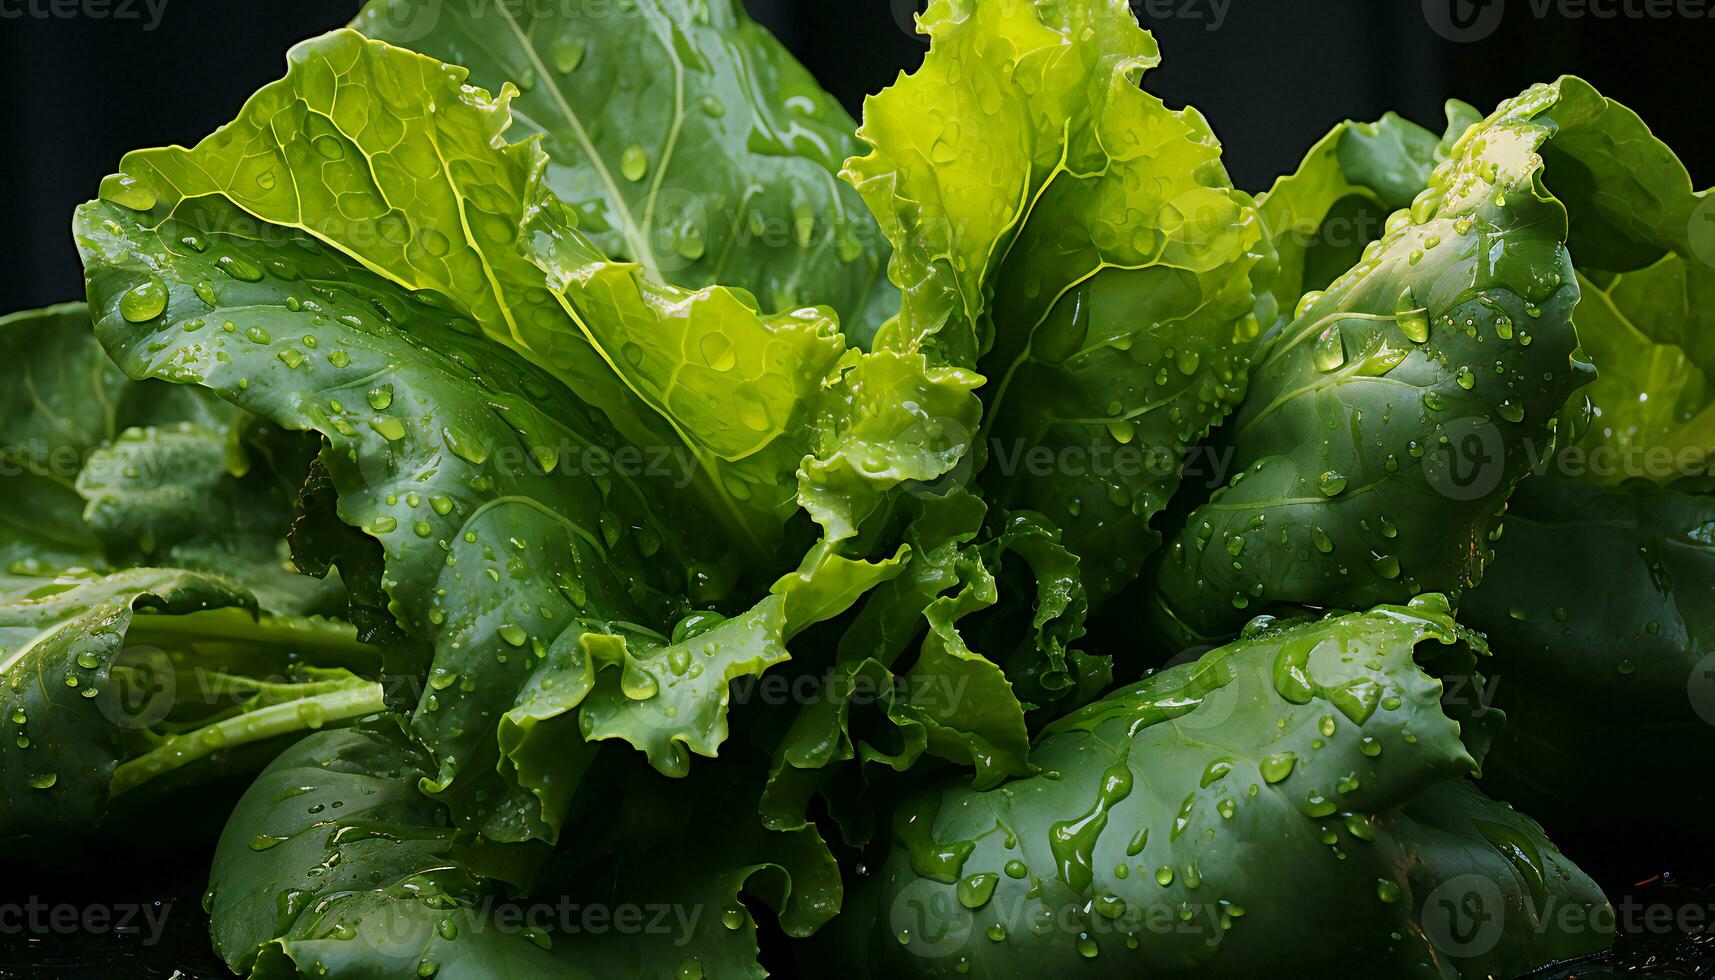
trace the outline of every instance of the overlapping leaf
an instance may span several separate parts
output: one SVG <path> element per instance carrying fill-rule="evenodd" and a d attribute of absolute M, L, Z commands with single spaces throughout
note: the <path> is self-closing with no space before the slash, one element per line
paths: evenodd
<path fill-rule="evenodd" d="M 1573 315 L 1580 293 L 1567 245 L 1579 237 L 1568 208 L 1601 221 L 1602 197 L 1559 199 L 1542 188 L 1549 145 L 1570 153 L 1584 146 L 1575 97 L 1566 124 L 1558 113 L 1558 89 L 1535 89 L 1505 104 L 1458 140 L 1408 215 L 1323 294 L 1306 297 L 1295 319 L 1270 340 L 1252 373 L 1250 393 L 1228 432 L 1236 475 L 1190 518 L 1158 565 L 1154 615 L 1161 630 L 1183 643 L 1231 634 L 1245 618 L 1278 603 L 1361 607 L 1435 589 L 1455 594 L 1480 580 L 1496 515 L 1515 484 L 1554 447 L 1558 412 L 1594 372 L 1576 351 Z"/>
<path fill-rule="evenodd" d="M 1273 318 L 1271 297 L 1258 286 L 1273 272 L 1261 220 L 1248 197 L 1232 189 L 1210 128 L 1194 110 L 1173 111 L 1136 87 L 1140 75 L 1160 61 L 1156 46 L 1120 0 L 1080 4 L 939 0 L 919 20 L 933 43 L 921 69 L 868 101 L 860 136 L 873 149 L 846 169 L 895 245 L 891 276 L 904 292 L 903 310 L 877 342 L 985 372 L 991 381 L 979 447 L 988 454 L 983 485 L 1004 508 L 1037 510 L 1062 531 L 1065 545 L 1083 560 L 1083 582 L 1097 603 L 1128 583 L 1158 539 L 1148 525 L 1177 485 L 1182 455 L 1236 404 L 1243 391 L 1249 344 Z"/>
<path fill-rule="evenodd" d="M 973 972 L 1248 977 L 1291 963 L 1293 972 L 1439 977 L 1511 975 L 1606 944 L 1604 934 L 1545 911 L 1573 907 L 1587 916 L 1607 909 L 1597 887 L 1559 855 L 1535 824 L 1473 791 L 1462 777 L 1475 770 L 1489 721 L 1446 693 L 1443 678 L 1471 678 L 1481 640 L 1454 626 L 1444 598 L 1427 597 L 1409 605 L 1264 630 L 1102 700 L 1054 725 L 1032 755 L 1042 773 L 983 793 L 958 784 L 934 790 L 900 809 L 888 861 L 855 904 L 845 952 L 872 975 L 938 976 L 965 963 Z M 1465 874 L 1493 884 L 1470 913 L 1494 924 L 1491 944 L 1439 924 L 1442 895 L 1463 899 Z M 1310 905 L 1293 899 L 1306 893 L 1332 899 Z"/>
<path fill-rule="evenodd" d="M 510 81 L 521 90 L 513 105 L 515 141 L 538 135 L 549 157 L 545 178 L 558 197 L 576 210 L 585 231 L 606 256 L 642 265 L 654 278 L 693 289 L 717 284 L 747 290 L 772 312 L 820 304 L 834 308 L 849 337 L 866 338 L 897 309 L 898 296 L 885 279 L 887 244 L 856 196 L 834 176 L 854 147 L 855 123 L 772 36 L 750 19 L 735 0 L 651 0 L 606 6 L 433 3 L 422 0 L 374 0 L 352 24 L 366 34 L 470 69 L 473 82 L 495 92 Z"/>

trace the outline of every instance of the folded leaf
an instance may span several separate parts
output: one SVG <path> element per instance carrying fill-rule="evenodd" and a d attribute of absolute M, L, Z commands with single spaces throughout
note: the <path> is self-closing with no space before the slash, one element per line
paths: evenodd
<path fill-rule="evenodd" d="M 911 387 L 882 387 L 866 401 L 838 393 L 882 361 L 849 351 L 825 314 L 814 310 L 760 317 L 737 291 L 673 289 L 603 256 L 574 229 L 570 211 L 539 183 L 540 149 L 502 143 L 506 104 L 462 84 L 463 72 L 344 30 L 294 48 L 288 77 L 261 90 L 240 119 L 191 150 L 144 151 L 126 158 L 127 173 L 80 213 L 78 228 L 102 340 L 129 375 L 200 384 L 283 429 L 319 432 L 341 517 L 386 549 L 381 582 L 398 625 L 434 655 L 411 727 L 436 762 L 430 789 L 453 804 L 456 818 L 498 840 L 554 839 L 594 740 L 620 736 L 646 752 L 661 771 L 682 775 L 691 752 L 712 755 L 726 737 L 726 683 L 785 661 L 787 639 L 807 625 L 837 614 L 895 568 L 818 547 L 759 601 L 749 583 L 784 571 L 778 553 L 806 451 L 825 446 L 819 427 L 831 404 L 846 405 L 847 433 L 878 431 L 868 413 L 909 414 Z M 964 443 L 923 434 L 930 463 L 889 477 L 870 472 L 862 491 L 874 498 L 909 475 L 931 480 L 960 457 Z M 347 221 L 356 209 L 411 200 L 406 238 L 368 234 L 392 223 Z M 443 161 L 446 175 L 383 166 L 383 158 Z M 243 178 L 215 178 L 238 145 L 262 147 L 242 159 Z M 251 165 L 263 157 L 280 167 L 275 180 L 306 187 L 282 194 Z M 375 142 L 384 130 L 397 140 L 384 154 Z M 202 198 L 173 182 L 197 179 Z"/>
<path fill-rule="evenodd" d="M 423 4 L 415 0 L 373 0 L 352 24 L 363 33 L 470 69 L 473 83 L 497 92 L 508 81 L 522 90 L 512 104 L 514 140 L 539 136 L 549 158 L 545 179 L 557 196 L 577 210 L 582 228 L 608 257 L 640 264 L 654 278 L 690 289 L 720 284 L 747 290 L 772 312 L 819 304 L 835 309 L 849 337 L 866 338 L 897 309 L 898 296 L 885 279 L 887 244 L 857 197 L 834 177 L 855 146 L 855 123 L 774 38 L 732 0 L 651 0 L 599 8 L 579 5 Z"/>
<path fill-rule="evenodd" d="M 1464 740 L 1489 724 L 1448 695 L 1443 679 L 1473 678 L 1480 638 L 1454 625 L 1440 596 L 1294 626 L 1258 626 L 1246 638 L 1099 701 L 1053 725 L 1032 756 L 1043 773 L 985 792 L 954 784 L 904 804 L 896 815 L 893 847 L 886 864 L 856 901 L 845 956 L 859 975 L 935 976 L 966 963 L 974 972 L 1252 977 L 1290 963 L 1293 973 L 1444 977 L 1510 975 L 1605 945 L 1605 933 L 1584 926 L 1607 905 L 1594 884 L 1555 851 L 1536 825 L 1475 793 L 1462 777 L 1476 769 L 1476 750 Z M 1485 887 L 1476 910 L 1489 942 L 1472 943 L 1442 903 L 1459 903 L 1477 875 Z M 1567 926 L 1567 907 L 1587 916 Z"/>
<path fill-rule="evenodd" d="M 1281 265 L 1271 289 L 1279 309 L 1289 322 L 1302 295 L 1323 288 L 1359 261 L 1364 247 L 1383 236 L 1385 219 L 1393 212 L 1405 208 L 1429 185 L 1431 174 L 1463 132 L 1480 118 L 1475 109 L 1454 100 L 1447 105 L 1448 128 L 1441 142 L 1430 132 L 1391 112 L 1372 123 L 1343 122 L 1315 144 L 1294 173 L 1281 177 L 1257 202 Z"/>
<path fill-rule="evenodd" d="M 1307 294 L 1294 321 L 1272 338 L 1252 371 L 1250 392 L 1224 436 L 1233 448 L 1233 479 L 1192 514 L 1158 565 L 1152 615 L 1161 631 L 1183 645 L 1231 634 L 1246 617 L 1280 603 L 1362 607 L 1435 590 L 1455 595 L 1480 580 L 1501 507 L 1517 482 L 1554 449 L 1560 408 L 1594 373 L 1576 349 L 1573 315 L 1580 293 L 1566 242 L 1577 237 L 1567 211 L 1587 204 L 1575 195 L 1564 202 L 1543 189 L 1547 146 L 1580 152 L 1588 140 L 1582 130 L 1561 123 L 1553 90 L 1532 89 L 1465 133 L 1406 215 L 1324 294 Z"/>
<path fill-rule="evenodd" d="M 224 579 L 198 572 L 141 567 L 104 576 L 81 572 L 0 580 L 0 724 L 7 732 L 0 744 L 0 837 L 88 832 L 105 814 L 112 799 L 161 776 L 195 766 L 220 772 L 220 761 L 255 745 L 385 709 L 380 685 L 352 674 L 347 667 L 373 671 L 375 652 L 357 643 L 346 624 L 314 619 L 257 618 L 255 600 Z"/>
<path fill-rule="evenodd" d="M 1084 581 L 1095 603 L 1129 582 L 1158 538 L 1147 526 L 1177 486 L 1181 455 L 1233 407 L 1243 391 L 1248 344 L 1273 317 L 1271 297 L 1259 286 L 1273 273 L 1260 217 L 1247 196 L 1232 189 L 1210 128 L 1193 109 L 1174 111 L 1136 88 L 1139 75 L 1159 62 L 1158 48 L 1122 0 L 1077 4 L 1024 0 L 937 0 L 918 21 L 932 42 L 922 68 L 866 102 L 861 136 L 872 152 L 848 162 L 847 172 L 895 246 L 890 275 L 905 295 L 900 317 L 882 329 L 878 345 L 981 371 L 991 379 L 979 448 L 988 456 L 982 482 L 1001 507 L 1039 511 L 1062 530 L 1065 546 L 1083 560 Z"/>

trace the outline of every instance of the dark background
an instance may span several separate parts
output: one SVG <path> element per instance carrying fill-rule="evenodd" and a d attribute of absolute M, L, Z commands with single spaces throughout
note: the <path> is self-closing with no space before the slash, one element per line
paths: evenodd
<path fill-rule="evenodd" d="M 1541 17 L 1546 0 L 1488 0 L 1485 9 L 1450 0 L 1221 0 L 1224 15 L 1215 31 L 1212 0 L 1137 0 L 1136 7 L 1160 40 L 1165 62 L 1145 83 L 1171 105 L 1196 104 L 1224 141 L 1228 166 L 1239 186 L 1258 191 L 1296 164 L 1309 145 L 1342 118 L 1372 119 L 1390 108 L 1439 131 L 1442 99 L 1455 95 L 1487 109 L 1533 82 L 1574 71 L 1639 112 L 1680 153 L 1700 187 L 1715 184 L 1715 134 L 1707 102 L 1715 49 L 1715 18 L 1645 19 L 1624 15 L 1644 0 L 1574 0 Z M 0 0 L 0 231 L 0 312 L 74 298 L 83 292 L 69 229 L 71 208 L 88 197 L 126 149 L 195 141 L 231 118 L 249 93 L 283 72 L 283 53 L 291 43 L 347 22 L 360 0 L 169 0 L 152 31 L 140 20 L 12 16 L 32 0 Z M 85 903 L 98 899 L 165 902 L 179 909 L 162 947 L 40 940 L 0 947 L 0 978 L 166 977 L 176 967 L 195 977 L 224 975 L 209 953 L 196 906 L 208 855 L 189 849 L 152 858 L 89 855 L 81 871 L 57 867 L 38 881 L 12 881 L 14 891 Z M 916 65 L 925 47 L 906 30 L 913 0 L 746 0 L 751 8 L 856 115 L 863 97 Z M 1686 904 L 1656 872 L 1674 870 L 1697 884 L 1715 880 L 1710 849 L 1652 825 L 1644 813 L 1629 829 L 1562 830 L 1547 812 L 1558 842 L 1619 896 Z M 1454 4 L 1494 30 L 1480 39 L 1460 44 L 1435 30 Z M 1626 964 L 1663 954 L 1635 938 Z M 1554 975 L 1618 976 L 1587 965 Z M 135 873 L 113 877 L 115 865 Z"/>
<path fill-rule="evenodd" d="M 1341 118 L 1371 119 L 1390 108 L 1439 131 L 1442 100 L 1455 95 L 1486 109 L 1531 83 L 1574 71 L 1637 111 L 1680 153 L 1700 186 L 1715 184 L 1715 131 L 1706 102 L 1715 46 L 1715 18 L 1630 16 L 1645 0 L 1553 0 L 1551 13 L 1536 13 L 1548 0 L 1219 0 L 1224 16 L 1215 30 L 1215 0 L 1135 0 L 1134 7 L 1160 40 L 1165 63 L 1145 83 L 1171 105 L 1194 104 L 1206 115 L 1225 144 L 1225 158 L 1238 185 L 1258 191 L 1296 164 L 1308 146 Z M 34 0 L 0 0 L 0 165 L 0 312 L 81 296 L 79 268 L 68 230 L 72 206 L 88 198 L 126 149 L 194 141 L 230 119 L 250 92 L 283 73 L 283 53 L 291 43 L 347 22 L 360 0 L 167 0 L 152 30 L 144 0 L 135 0 L 132 19 L 14 16 Z M 907 31 L 914 0 L 746 0 L 747 4 L 856 115 L 863 97 L 917 64 L 924 45 Z M 1481 40 L 1459 44 L 1436 33 L 1452 7 L 1495 28 Z M 1689 9 L 1715 2 L 1667 0 Z"/>

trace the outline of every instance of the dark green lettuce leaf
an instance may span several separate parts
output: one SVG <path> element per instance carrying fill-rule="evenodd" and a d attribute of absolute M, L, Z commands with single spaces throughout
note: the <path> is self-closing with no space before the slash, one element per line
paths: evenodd
<path fill-rule="evenodd" d="M 878 347 L 916 351 L 990 377 L 980 443 L 987 461 L 980 483 L 1001 508 L 1038 511 L 1061 530 L 1063 545 L 1082 560 L 1082 581 L 1096 603 L 1127 583 L 1158 540 L 1147 524 L 1176 488 L 1182 454 L 1238 402 L 1250 344 L 1274 318 L 1272 299 L 1261 286 L 1273 272 L 1261 220 L 1249 197 L 1232 189 L 1211 130 L 1195 109 L 1173 110 L 1137 88 L 1139 76 L 1160 61 L 1157 47 L 1123 0 L 1078 4 L 1013 0 L 937 0 L 918 21 L 932 42 L 922 68 L 867 101 L 860 137 L 872 149 L 845 170 L 895 245 L 890 275 L 904 292 L 903 310 L 878 336 Z"/>
<path fill-rule="evenodd" d="M 1278 603 L 1362 607 L 1431 590 L 1456 594 L 1480 580 L 1498 515 L 1513 488 L 1563 435 L 1557 414 L 1594 372 L 1578 352 L 1572 316 L 1581 294 L 1567 247 L 1578 238 L 1568 210 L 1601 213 L 1607 198 L 1569 192 L 1564 202 L 1544 188 L 1546 146 L 1560 146 L 1586 168 L 1619 167 L 1634 146 L 1585 131 L 1587 87 L 1568 83 L 1565 107 L 1556 88 L 1531 89 L 1464 133 L 1408 213 L 1396 214 L 1386 237 L 1366 248 L 1363 260 L 1322 293 L 1304 296 L 1295 319 L 1270 340 L 1252 372 L 1250 393 L 1227 431 L 1235 476 L 1207 503 L 1194 511 L 1157 568 L 1152 614 L 1159 628 L 1182 643 L 1231 634 L 1246 617 Z"/>
<path fill-rule="evenodd" d="M 288 557 L 284 537 L 292 520 L 306 448 L 202 390 L 152 380 L 130 381 L 101 347 L 84 304 L 68 304 L 0 320 L 0 344 L 9 355 L 10 396 L 0 403 L 0 441 L 6 446 L 1 480 L 16 506 L 8 511 L 0 552 L 10 574 L 52 574 L 71 567 L 112 570 L 149 565 L 210 572 L 231 579 L 273 613 L 299 615 L 336 611 L 341 598 L 338 579 L 320 583 L 299 575 Z"/>
<path fill-rule="evenodd" d="M 0 836 L 79 833 L 94 826 L 114 799 L 161 777 L 194 767 L 219 770 L 226 760 L 253 747 L 385 709 L 381 686 L 351 671 L 374 672 L 375 652 L 356 641 L 349 626 L 329 620 L 258 617 L 255 599 L 217 575 L 163 568 L 138 568 L 103 576 L 86 572 L 0 579 L 0 798 Z"/>
<path fill-rule="evenodd" d="M 693 776 L 687 785 L 635 770 L 617 785 L 609 806 L 578 831 L 590 844 L 554 855 L 531 851 L 541 892 L 515 893 L 484 874 L 496 856 L 452 828 L 440 806 L 418 791 L 417 782 L 432 775 L 434 763 L 386 718 L 371 725 L 313 736 L 285 752 L 263 773 L 234 810 L 216 853 L 209 896 L 216 950 L 235 971 L 257 977 L 747 977 L 760 978 L 755 922 L 745 900 L 770 908 L 788 935 L 806 935 L 838 910 L 842 889 L 836 864 L 814 831 L 776 833 L 729 815 L 749 790 L 725 773 Z M 663 806 L 662 791 L 683 802 Z"/>
<path fill-rule="evenodd" d="M 1595 885 L 1556 851 L 1533 822 L 1479 795 L 1464 778 L 1476 770 L 1493 717 L 1460 693 L 1477 675 L 1481 638 L 1454 625 L 1444 598 L 1428 595 L 1411 603 L 1296 625 L 1257 625 L 1246 638 L 1110 696 L 1054 724 L 1032 754 L 1040 773 L 984 792 L 954 784 L 905 803 L 895 817 L 891 856 L 855 901 L 844 955 L 859 976 L 939 976 L 958 968 L 974 974 L 1253 977 L 1289 967 L 1293 975 L 1508 976 L 1606 945 L 1608 905 Z"/>
<path fill-rule="evenodd" d="M 1574 203 L 1572 249 L 1584 296 L 1575 314 L 1579 337 L 1600 375 L 1586 391 L 1590 419 L 1578 437 L 1545 461 L 1514 497 L 1490 573 L 1461 608 L 1462 619 L 1492 635 L 1503 681 L 1496 698 L 1516 717 L 1497 753 L 1490 783 L 1497 791 L 1533 805 L 1577 793 L 1584 801 L 1570 820 L 1636 822 L 1635 804 L 1679 773 L 1678 759 L 1714 748 L 1715 689 L 1707 675 L 1715 649 L 1715 622 L 1708 617 L 1715 594 L 1715 507 L 1707 494 L 1715 451 L 1715 414 L 1709 382 L 1715 363 L 1708 303 L 1715 275 L 1694 246 L 1692 221 L 1707 197 L 1694 193 L 1685 167 L 1637 116 L 1574 78 L 1535 90 L 1570 140 L 1568 150 L 1545 149 L 1547 187 Z M 1699 784 L 1680 792 L 1681 812 L 1693 812 L 1707 795 Z"/>
<path fill-rule="evenodd" d="M 1637 482 L 1615 487 L 1588 486 L 1566 480 L 1534 479 L 1524 483 L 1509 509 L 1508 525 L 1485 583 L 1470 593 L 1461 610 L 1462 620 L 1488 633 L 1495 647 L 1500 683 L 1494 699 L 1508 711 L 1510 723 L 1494 752 L 1486 780 L 1495 792 L 1524 805 L 1547 807 L 1575 797 L 1581 803 L 1564 818 L 1573 823 L 1609 821 L 1631 826 L 1647 807 L 1651 818 L 1698 823 L 1711 796 L 1705 782 L 1694 780 L 1674 790 L 1674 806 L 1658 808 L 1646 804 L 1684 772 L 1685 760 L 1715 750 L 1715 498 Z"/>
<path fill-rule="evenodd" d="M 1440 142 L 1431 132 L 1391 112 L 1373 123 L 1343 122 L 1315 144 L 1295 172 L 1281 177 L 1257 201 L 1280 263 L 1271 289 L 1280 312 L 1289 320 L 1303 294 L 1324 288 L 1359 261 L 1366 245 L 1382 237 L 1387 216 L 1406 207 L 1428 186 L 1434 167 L 1445 159 L 1459 136 L 1481 117 L 1469 106 L 1454 100 L 1447 105 L 1448 129 Z"/>
<path fill-rule="evenodd" d="M 107 356 L 93 335 L 87 306 L 77 302 L 0 317 L 0 356 L 6 365 L 7 383 L 0 387 L 0 482 L 9 504 L 0 514 L 0 565 L 11 574 L 47 572 L 74 566 L 100 568 L 109 560 L 102 541 L 81 519 L 86 503 L 75 484 L 90 454 L 133 426 L 191 423 L 223 428 L 238 413 L 202 393 L 154 382 L 132 383 Z"/>
<path fill-rule="evenodd" d="M 593 976 L 552 955 L 552 937 L 540 924 L 503 926 L 482 899 L 494 895 L 464 860 L 438 805 L 418 791 L 417 782 L 432 770 L 432 763 L 404 737 L 398 726 L 384 719 L 370 726 L 320 734 L 303 740 L 277 757 L 234 808 L 216 851 L 207 899 L 214 948 L 234 971 L 255 977 L 508 976 Z"/>
<path fill-rule="evenodd" d="M 344 31 L 298 46 L 286 78 L 259 91 L 237 121 L 195 147 L 135 152 L 79 217 L 78 233 L 103 341 L 128 374 L 199 384 L 280 427 L 320 433 L 341 519 L 384 546 L 382 583 L 399 626 L 434 653 L 411 729 L 437 762 L 430 788 L 453 804 L 458 818 L 499 840 L 553 839 L 595 741 L 620 737 L 645 752 L 660 771 L 682 776 L 692 753 L 713 755 L 726 737 L 727 684 L 788 660 L 786 641 L 896 573 L 905 556 L 886 548 L 871 562 L 819 544 L 793 565 L 770 548 L 803 538 L 783 528 L 797 501 L 855 440 L 904 434 L 859 459 L 863 505 L 833 508 L 851 533 L 892 481 L 935 477 L 959 460 L 967 440 L 957 429 L 912 428 L 922 387 L 944 388 L 974 422 L 967 380 L 932 376 L 923 357 L 852 352 L 826 316 L 814 309 L 764 317 L 731 289 L 681 290 L 604 258 L 540 181 L 543 158 L 537 145 L 504 145 L 507 107 L 463 83 L 463 71 Z"/>
<path fill-rule="evenodd" d="M 522 90 L 512 104 L 515 141 L 538 136 L 548 155 L 546 183 L 579 214 L 581 226 L 606 256 L 637 263 L 663 281 L 695 289 L 716 284 L 749 290 L 771 312 L 818 304 L 833 307 L 851 338 L 867 338 L 897 309 L 898 295 L 884 277 L 888 246 L 857 196 L 835 178 L 843 159 L 856 149 L 854 121 L 735 0 L 650 0 L 601 6 L 424 3 L 420 0 L 374 0 L 352 24 L 366 34 L 470 69 L 473 83 L 497 92 L 509 81 Z"/>

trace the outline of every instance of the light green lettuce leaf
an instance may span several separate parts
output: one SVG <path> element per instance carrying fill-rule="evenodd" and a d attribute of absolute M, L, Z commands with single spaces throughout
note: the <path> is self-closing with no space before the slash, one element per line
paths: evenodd
<path fill-rule="evenodd" d="M 1273 271 L 1261 220 L 1249 197 L 1232 189 L 1209 125 L 1192 109 L 1174 111 L 1137 88 L 1139 75 L 1159 62 L 1157 47 L 1122 0 L 1077 4 L 1024 0 L 937 0 L 918 21 L 932 43 L 921 69 L 867 100 L 860 136 L 872 149 L 846 169 L 895 246 L 890 275 L 905 295 L 901 313 L 877 338 L 883 348 L 928 351 L 935 360 L 983 372 L 991 379 L 979 448 L 987 455 L 983 486 L 1004 508 L 1037 510 L 1062 530 L 1066 547 L 1083 559 L 1084 581 L 1096 603 L 1129 582 L 1158 539 L 1147 525 L 1177 486 L 1180 458 L 1242 395 L 1249 343 L 1273 317 L 1271 297 L 1259 287 Z"/>
<path fill-rule="evenodd" d="M 885 279 L 887 245 L 855 194 L 836 179 L 842 160 L 855 150 L 855 122 L 736 0 L 651 0 L 612 6 L 426 3 L 419 0 L 374 0 L 352 24 L 363 33 L 470 69 L 472 82 L 496 92 L 508 81 L 518 86 L 509 138 L 519 141 L 538 136 L 549 157 L 545 178 L 558 197 L 577 210 L 582 228 L 606 256 L 642 265 L 653 278 L 691 289 L 717 284 L 747 290 L 769 311 L 786 311 L 820 303 L 836 310 L 848 336 L 865 339 L 897 309 L 898 295 Z"/>
<path fill-rule="evenodd" d="M 489 337 L 545 367 L 635 446 L 682 448 L 695 459 L 694 484 L 710 519 L 753 561 L 766 556 L 793 504 L 795 467 L 809 440 L 785 440 L 825 372 L 844 345 L 826 313 L 793 311 L 764 318 L 748 305 L 749 297 L 717 286 L 693 292 L 659 284 L 630 264 L 609 262 L 572 225 L 576 220 L 542 183 L 546 157 L 537 142 L 505 144 L 511 89 L 496 98 L 465 84 L 464 70 L 341 30 L 293 48 L 286 77 L 258 90 L 235 120 L 192 148 L 172 147 L 131 152 L 103 185 L 104 197 L 185 225 L 179 238 L 271 228 L 296 230 L 329 246 L 404 290 L 435 292 Z M 199 270 L 204 291 L 217 294 L 266 277 L 294 277 L 290 255 L 238 266 L 229 262 Z M 780 373 L 761 376 L 761 367 L 776 360 Z"/>
<path fill-rule="evenodd" d="M 783 571 L 778 552 L 758 551 L 764 540 L 779 543 L 798 488 L 796 471 L 832 391 L 873 361 L 846 348 L 821 311 L 758 316 L 741 294 L 715 287 L 691 293 L 658 284 L 631 266 L 606 262 L 571 225 L 569 211 L 534 181 L 540 151 L 501 143 L 506 107 L 461 84 L 463 72 L 343 31 L 298 46 L 287 78 L 260 91 L 238 122 L 191 150 L 142 151 L 80 214 L 78 230 L 102 340 L 129 375 L 199 384 L 284 429 L 319 432 L 340 518 L 386 549 L 379 583 L 401 628 L 433 654 L 411 729 L 437 763 L 428 788 L 452 803 L 457 818 L 499 840 L 554 839 L 589 751 L 560 737 L 626 738 L 665 772 L 682 775 L 689 753 L 713 754 L 726 736 L 726 682 L 784 662 L 788 638 L 820 618 L 834 616 L 897 567 L 898 558 L 867 561 L 820 546 L 759 600 L 750 582 Z M 504 179 L 500 187 L 398 177 L 425 197 L 406 245 L 356 235 L 341 210 L 309 222 L 255 223 L 279 203 L 228 181 L 195 198 L 142 193 L 193 158 L 212 166 L 240 135 L 270 132 L 331 99 L 364 129 L 315 134 L 328 155 L 269 144 L 283 179 L 319 185 L 308 204 L 376 152 L 365 148 L 371 129 L 394 131 L 403 142 L 389 153 L 444 153 L 447 170 Z M 489 288 L 465 290 L 458 275 L 412 277 L 415 244 L 458 233 L 466 219 L 437 206 L 492 202 L 483 226 L 507 219 L 529 247 L 476 234 L 446 257 L 483 274 Z M 612 401 L 565 372 L 540 367 L 542 344 L 570 339 L 583 358 L 564 362 L 606 374 L 642 412 L 621 418 Z M 888 389 L 880 411 L 911 412 L 906 389 Z M 522 344 L 495 315 L 533 324 Z M 632 435 L 658 422 L 672 429 L 666 440 Z M 853 428 L 869 432 L 860 404 Z"/>

